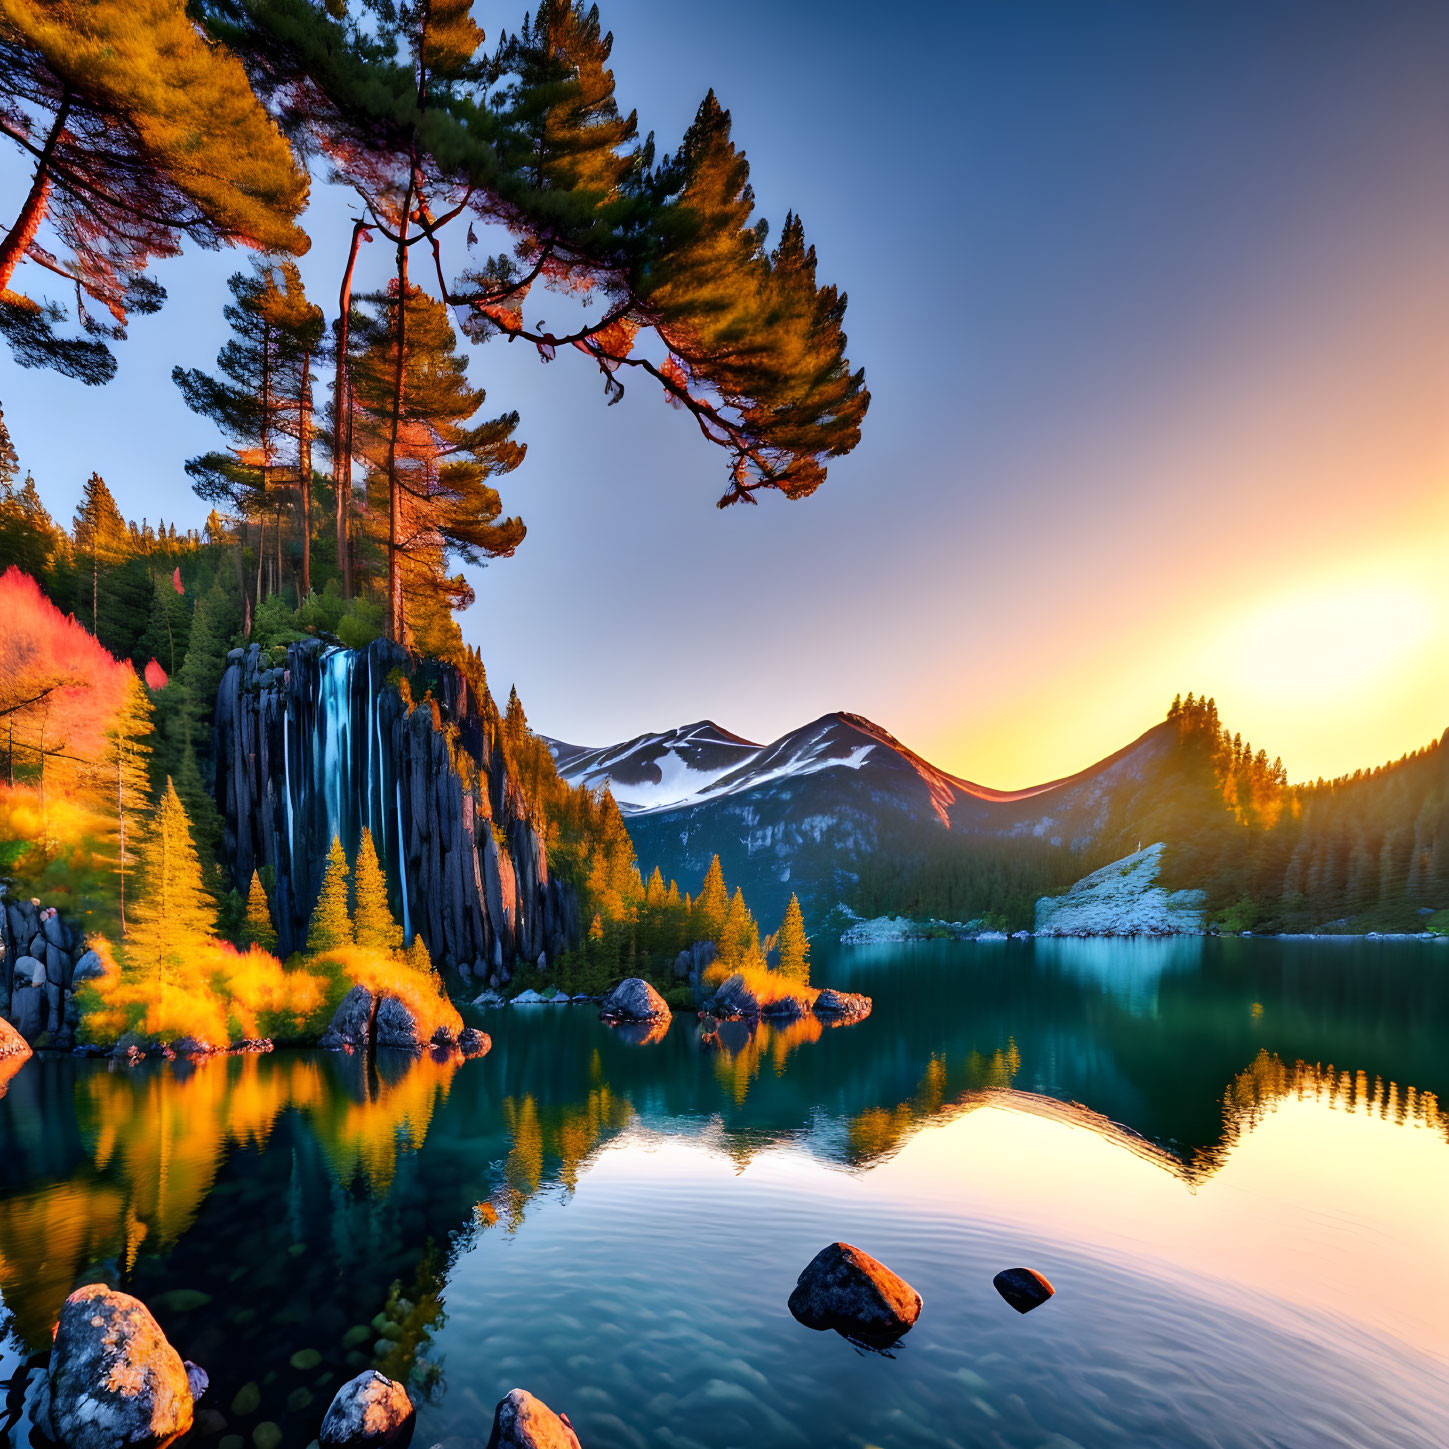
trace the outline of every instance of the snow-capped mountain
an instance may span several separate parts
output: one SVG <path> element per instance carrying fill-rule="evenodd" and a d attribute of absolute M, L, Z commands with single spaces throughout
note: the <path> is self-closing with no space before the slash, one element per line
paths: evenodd
<path fill-rule="evenodd" d="M 1142 792 L 1170 751 L 1172 731 L 1159 725 L 1120 752 L 1070 777 L 1022 790 L 996 790 L 939 770 L 874 723 L 858 715 L 832 712 L 768 744 L 755 744 L 707 720 L 596 750 L 550 740 L 560 773 L 572 783 L 609 786 L 626 815 L 644 873 L 656 866 L 686 889 L 696 889 L 711 855 L 719 851 L 730 885 L 739 884 L 762 919 L 773 919 L 793 889 L 816 917 L 846 897 L 862 856 L 882 850 L 910 856 L 949 831 L 953 837 L 1023 837 L 1081 849 L 1127 829 Z"/>

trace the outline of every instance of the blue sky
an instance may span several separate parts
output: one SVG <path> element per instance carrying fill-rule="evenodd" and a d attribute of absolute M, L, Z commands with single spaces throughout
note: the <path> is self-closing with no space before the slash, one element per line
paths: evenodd
<path fill-rule="evenodd" d="M 516 682 L 536 728 L 589 744 L 704 717 L 764 739 L 835 707 L 866 713 L 944 766 L 994 785 L 1020 785 L 1079 767 L 1145 729 L 1177 690 L 1214 691 L 1229 721 L 1301 776 L 1336 772 L 1412 749 L 1449 725 L 1449 568 L 1449 13 L 1443 4 L 969 4 L 909 8 L 741 2 L 726 8 L 625 0 L 605 6 L 620 97 L 669 148 L 710 85 L 731 110 L 765 216 L 801 211 L 825 275 L 848 291 L 851 360 L 865 366 L 873 400 L 862 444 L 812 500 L 716 512 L 724 460 L 642 385 L 611 410 L 582 357 L 551 363 L 498 341 L 475 353 L 492 409 L 518 407 L 529 458 L 502 489 L 531 530 L 519 554 L 484 571 L 463 629 L 483 650 L 495 688 Z M 203 252 L 160 267 L 167 308 L 135 323 L 115 383 L 98 391 L 0 359 L 0 400 L 20 453 L 56 514 L 68 517 L 89 471 L 101 470 L 128 514 L 200 522 L 182 463 L 217 440 L 183 405 L 168 377 L 173 364 L 210 367 L 223 336 L 224 279 L 244 258 Z M 316 187 L 303 275 L 331 316 L 345 249 L 347 197 Z M 484 4 L 474 11 L 491 36 L 522 14 Z M 0 183 L 18 206 L 24 171 L 6 156 Z"/>

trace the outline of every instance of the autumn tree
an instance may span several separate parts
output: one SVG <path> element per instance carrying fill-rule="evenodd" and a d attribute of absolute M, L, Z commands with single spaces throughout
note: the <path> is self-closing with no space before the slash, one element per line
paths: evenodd
<path fill-rule="evenodd" d="M 448 573 L 453 560 L 475 564 L 512 553 L 525 534 L 519 518 L 501 519 L 502 503 L 490 480 L 517 467 L 525 451 L 513 438 L 517 413 L 474 423 L 486 395 L 467 381 L 467 356 L 460 352 L 446 308 L 418 288 L 409 288 L 402 306 L 396 289 L 375 299 L 355 326 L 361 351 L 352 370 L 359 414 L 357 450 L 367 463 L 373 515 L 387 562 L 389 636 L 408 642 L 410 618 L 469 605 L 474 593 L 464 577 Z"/>
<path fill-rule="evenodd" d="M 203 887 L 202 869 L 191 836 L 187 815 L 169 777 L 154 816 L 145 829 L 139 852 L 139 873 L 143 887 L 137 894 L 126 939 L 127 961 L 144 977 L 154 977 L 164 988 L 198 948 L 213 938 L 216 908 Z"/>
<path fill-rule="evenodd" d="M 275 124 L 258 104 L 238 59 L 209 41 L 178 0 L 8 0 L 0 12 L 0 70 L 5 95 L 0 127 L 33 163 L 28 190 L 0 244 L 0 327 L 24 366 L 51 366 L 91 384 L 108 380 L 116 365 L 105 341 L 123 338 L 130 312 L 156 311 L 165 293 L 147 273 L 153 260 L 178 255 L 185 240 L 208 248 L 234 242 L 299 255 L 308 244 L 295 219 L 306 204 L 308 181 Z M 75 291 L 81 339 L 57 336 L 62 309 L 14 290 L 14 273 L 23 259 L 53 273 Z M 106 322 L 89 310 L 88 301 L 110 316 Z"/>
<path fill-rule="evenodd" d="M 348 865 L 340 840 L 334 836 L 318 899 L 310 917 L 307 938 L 307 949 L 312 954 L 320 954 L 352 943 L 355 937 L 348 907 Z"/>
<path fill-rule="evenodd" d="M 776 939 L 779 974 L 801 985 L 809 985 L 809 943 L 804 926 L 803 914 L 796 894 L 792 894 Z"/>
<path fill-rule="evenodd" d="M 254 869 L 250 883 L 241 935 L 244 943 L 256 945 L 269 952 L 276 952 L 278 938 L 272 918 L 270 905 L 258 873 Z"/>
<path fill-rule="evenodd" d="M 388 899 L 386 878 L 379 862 L 370 829 L 364 827 L 361 832 L 353 879 L 354 901 L 353 922 L 356 944 L 391 955 L 403 950 L 404 935 L 391 910 Z"/>
<path fill-rule="evenodd" d="M 729 900 L 719 857 L 717 853 L 712 858 L 698 896 L 693 900 L 691 926 L 697 939 L 713 941 L 718 946 L 723 937 Z"/>

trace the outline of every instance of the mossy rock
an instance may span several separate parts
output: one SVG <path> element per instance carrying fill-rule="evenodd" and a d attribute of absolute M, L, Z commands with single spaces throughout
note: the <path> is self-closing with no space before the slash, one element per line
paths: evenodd
<path fill-rule="evenodd" d="M 255 1413 L 259 1406 L 261 1397 L 260 1388 L 256 1381 L 249 1381 L 238 1390 L 232 1401 L 231 1407 L 233 1414 L 243 1417 Z"/>
<path fill-rule="evenodd" d="M 355 1348 L 370 1341 L 373 1335 L 373 1330 L 369 1325 L 359 1324 L 348 1329 L 342 1340 L 343 1347 L 350 1349 Z"/>
<path fill-rule="evenodd" d="M 290 1357 L 289 1362 L 294 1369 L 300 1372 L 309 1372 L 317 1367 L 322 1361 L 322 1355 L 316 1350 L 312 1348 L 304 1348 L 293 1353 Z"/>

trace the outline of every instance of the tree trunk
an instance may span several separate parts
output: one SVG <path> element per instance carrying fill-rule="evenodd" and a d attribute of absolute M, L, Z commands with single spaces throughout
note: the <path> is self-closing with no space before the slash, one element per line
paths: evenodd
<path fill-rule="evenodd" d="M 336 497 L 337 555 L 344 597 L 352 596 L 352 577 L 350 553 L 350 520 L 352 445 L 352 393 L 348 365 L 352 279 L 360 242 L 370 234 L 359 220 L 354 225 L 351 247 L 339 292 L 339 316 L 336 329 L 337 350 L 334 395 L 333 477 Z"/>
<path fill-rule="evenodd" d="M 397 269 L 396 357 L 391 421 L 387 457 L 387 472 L 389 496 L 388 573 L 388 638 L 399 644 L 405 643 L 405 620 L 400 568 L 401 494 L 396 471 L 396 457 L 405 382 L 406 334 L 406 302 L 408 282 L 407 232 L 411 201 L 411 188 L 399 230 Z"/>
<path fill-rule="evenodd" d="M 310 566 L 312 464 L 310 369 L 310 353 L 304 351 L 302 359 L 301 380 L 301 393 L 299 403 L 299 481 L 302 517 L 301 529 L 302 537 L 300 596 L 304 599 L 311 591 Z"/>
<path fill-rule="evenodd" d="M 36 167 L 29 192 L 13 227 L 0 243 L 0 292 L 7 291 L 14 272 L 35 237 L 47 211 L 50 191 L 49 168 L 54 151 L 59 141 L 70 106 L 70 96 L 68 90 L 63 95 Z"/>

